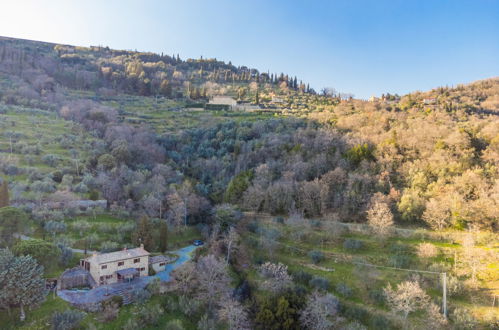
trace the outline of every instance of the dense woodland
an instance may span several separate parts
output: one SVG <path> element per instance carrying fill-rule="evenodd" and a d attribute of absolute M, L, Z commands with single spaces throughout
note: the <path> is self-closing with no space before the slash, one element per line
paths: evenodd
<path fill-rule="evenodd" d="M 320 241 L 338 242 L 340 223 L 367 224 L 381 240 L 395 227 L 463 233 L 489 232 L 493 237 L 499 228 L 499 82 L 497 78 L 400 96 L 387 95 L 367 102 L 325 87 L 319 94 L 292 75 L 268 73 L 211 59 L 182 59 L 178 56 L 115 50 L 104 47 L 78 47 L 0 38 L 0 166 L 3 176 L 0 192 L 0 207 L 11 205 L 18 209 L 4 208 L 5 218 L 0 224 L 3 246 L 12 248 L 3 257 L 13 263 L 34 261 L 15 259 L 37 249 L 48 240 L 58 249 L 46 251 L 60 259 L 61 268 L 71 265 L 69 246 L 110 251 L 144 242 L 151 251 L 164 252 L 167 247 L 162 243 L 168 231 L 181 236 L 188 226 L 199 231 L 210 244 L 189 266 L 214 277 L 189 277 L 189 269 L 180 271 L 176 276 L 180 299 L 201 300 L 204 305 L 190 308 L 205 311 L 202 316 L 194 313 L 198 328 L 211 329 L 217 321 L 231 329 L 275 329 L 384 328 L 400 326 L 411 312 L 422 309 L 443 327 L 451 325 L 437 317 L 439 309 L 414 278 L 379 293 L 382 306 L 398 310 L 397 297 L 409 291 L 426 304 L 400 310 L 403 319 L 368 318 L 333 295 L 325 278 L 286 266 L 280 262 L 277 244 L 287 241 L 287 234 L 301 244 L 309 244 L 298 232 L 311 236 L 335 232 Z M 202 105 L 212 95 L 227 94 L 239 100 L 277 109 L 271 113 L 247 114 L 242 119 L 231 113 L 213 114 L 211 124 L 168 131 L 141 117 L 126 107 L 131 96 L 159 109 L 157 117 L 181 126 L 179 109 Z M 98 228 L 99 234 L 88 234 L 95 229 L 89 219 L 99 212 L 127 220 Z M 429 267 L 400 256 L 412 254 L 376 241 L 380 250 L 388 249 L 398 257 L 391 265 Z M 34 247 L 16 243 L 13 233 L 24 231 L 42 239 Z M 80 200 L 107 200 L 106 209 L 81 209 L 70 204 Z M 477 265 L 472 269 L 490 274 L 469 278 L 470 293 L 477 289 L 477 280 L 499 280 Z M 242 215 L 241 211 L 274 217 L 272 224 L 258 223 Z M 363 242 L 349 237 L 342 243 L 346 251 L 361 251 Z M 351 288 L 340 282 L 333 291 L 349 301 Z M 311 244 L 313 264 L 321 264 L 326 256 Z M 0 295 L 0 307 L 15 308 L 23 305 Z M 460 309 L 452 324 L 464 324 L 471 317 Z M 432 247 L 421 246 L 420 256 L 438 258 Z M 231 260 L 231 247 L 257 246 L 269 254 L 236 248 Z M 496 260 L 493 247 L 487 257 L 481 255 L 477 260 Z M 275 94 L 285 101 L 276 107 L 270 99 Z M 49 270 L 53 266 L 40 255 L 37 260 Z M 454 266 L 456 280 L 468 277 Z M 227 292 L 231 282 L 238 282 L 234 293 Z M 228 304 L 219 304 L 227 294 L 232 297 Z M 324 315 L 319 312 L 324 305 L 332 314 Z M 270 296 L 250 292 L 271 291 Z M 24 305 L 38 305 L 37 298 Z M 177 301 L 177 309 L 187 308 Z M 52 207 L 57 203 L 64 203 L 64 207 Z M 78 316 L 58 315 L 63 319 Z M 444 239 L 452 245 L 456 239 Z M 248 262 L 256 268 L 248 271 Z"/>

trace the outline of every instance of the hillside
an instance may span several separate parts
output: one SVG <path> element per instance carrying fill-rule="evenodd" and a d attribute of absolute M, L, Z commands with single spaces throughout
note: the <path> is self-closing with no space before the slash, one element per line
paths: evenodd
<path fill-rule="evenodd" d="M 217 305 L 200 288 L 203 278 L 187 277 L 180 270 L 167 296 L 155 293 L 149 302 L 124 307 L 106 322 L 94 322 L 103 315 L 87 312 L 82 323 L 104 329 L 137 325 L 140 321 L 155 329 L 176 318 L 187 329 L 214 322 L 217 328 L 226 327 L 229 321 L 221 316 L 229 307 L 243 314 L 253 328 L 264 329 L 286 323 L 289 329 L 300 329 L 300 315 L 317 299 L 329 300 L 337 314 L 327 316 L 330 327 L 343 329 L 434 328 L 494 328 L 499 320 L 495 299 L 498 295 L 499 157 L 499 78 L 399 96 L 386 94 L 366 101 L 327 88 L 318 93 L 294 76 L 264 72 L 211 59 L 181 60 L 180 56 L 54 44 L 0 37 L 0 171 L 9 193 L 8 204 L 22 211 L 27 220 L 17 227 L 0 221 L 1 246 L 19 250 L 14 231 L 45 241 L 61 254 L 70 247 L 83 250 L 113 251 L 147 242 L 146 248 L 155 254 L 181 247 L 201 237 L 207 242 L 187 267 L 200 267 L 213 256 L 225 282 L 212 293 L 223 301 L 230 282 L 234 288 L 230 306 Z M 385 293 L 406 281 L 420 285 L 426 303 L 405 315 L 397 312 Z M 10 327 L 47 328 L 52 312 L 70 308 L 62 299 L 51 297 L 23 323 L 1 310 L 0 320 Z M 46 267 L 45 277 L 58 277 L 64 269 L 76 266 L 79 252 L 56 261 L 37 260 Z M 228 95 L 240 104 L 256 106 L 250 111 L 206 107 L 211 96 Z M 448 321 L 439 318 L 441 299 L 440 274 L 445 272 L 449 280 Z M 92 200 L 105 200 L 107 208 L 74 206 Z M 159 308 L 162 316 L 151 322 L 146 310 Z M 285 285 L 274 283 L 273 275 L 283 276 Z M 0 203 L 6 201 L 2 185 Z M 437 323 L 424 324 L 428 317 Z M 422 270 L 419 276 L 408 270 Z"/>

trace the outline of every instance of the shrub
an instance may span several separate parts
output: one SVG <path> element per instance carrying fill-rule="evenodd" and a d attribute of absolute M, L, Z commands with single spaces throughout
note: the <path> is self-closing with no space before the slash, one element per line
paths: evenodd
<path fill-rule="evenodd" d="M 279 217 L 276 217 L 272 220 L 277 223 L 282 224 L 284 223 L 284 218 L 281 216 L 277 216 Z"/>
<path fill-rule="evenodd" d="M 369 291 L 369 298 L 376 304 L 380 305 L 384 305 L 385 301 L 385 295 L 383 290 L 379 289 L 374 289 Z"/>
<path fill-rule="evenodd" d="M 477 323 L 473 316 L 465 309 L 463 308 L 457 308 L 452 312 L 451 316 L 451 320 L 452 319 L 457 330 L 458 329 L 473 329 L 476 327 Z"/>
<path fill-rule="evenodd" d="M 125 324 L 122 329 L 125 330 L 135 330 L 141 328 L 141 327 L 138 322 L 138 321 L 133 318 L 130 318 Z"/>
<path fill-rule="evenodd" d="M 428 268 L 428 270 L 436 272 L 449 272 L 451 268 L 450 269 L 449 265 L 443 262 L 440 262 L 436 263 L 432 263 Z"/>
<path fill-rule="evenodd" d="M 397 243 L 391 243 L 389 247 L 389 251 L 393 254 L 399 254 L 397 255 L 406 254 L 410 254 L 411 252 L 411 250 L 409 246 L 403 244 Z"/>
<path fill-rule="evenodd" d="M 16 166 L 12 164 L 9 164 L 5 169 L 5 174 L 6 174 L 10 176 L 14 176 L 18 174 L 19 172 L 19 168 Z"/>
<path fill-rule="evenodd" d="M 410 264 L 411 264 L 411 260 L 410 256 L 404 255 L 393 255 L 395 256 L 391 256 L 389 260 L 389 265 L 393 267 L 402 268 L 409 268 Z"/>
<path fill-rule="evenodd" d="M 309 256 L 314 264 L 317 264 L 321 262 L 325 259 L 324 255 L 321 251 L 315 250 L 309 252 Z"/>
<path fill-rule="evenodd" d="M 351 296 L 352 294 L 352 289 L 347 285 L 343 283 L 340 283 L 336 285 L 336 291 L 343 296 L 347 298 Z"/>
<path fill-rule="evenodd" d="M 247 224 L 247 227 L 248 231 L 252 232 L 253 233 L 257 233 L 259 229 L 259 226 L 257 222 L 256 221 L 252 221 Z"/>
<path fill-rule="evenodd" d="M 458 279 L 458 277 L 447 274 L 447 284 L 446 282 L 447 290 L 449 296 L 457 296 L 461 295 L 465 293 L 465 287 L 463 284 L 463 282 Z"/>
<path fill-rule="evenodd" d="M 233 298 L 240 302 L 250 298 L 251 294 L 251 288 L 247 280 L 244 280 L 234 289 L 233 294 Z"/>
<path fill-rule="evenodd" d="M 101 244 L 101 252 L 104 253 L 113 252 L 119 250 L 119 246 L 118 243 L 110 241 L 106 241 Z"/>
<path fill-rule="evenodd" d="M 325 278 L 317 276 L 310 280 L 309 285 L 313 287 L 314 288 L 327 291 L 329 289 L 330 285 L 329 280 Z"/>
<path fill-rule="evenodd" d="M 375 315 L 370 318 L 372 328 L 375 329 L 383 330 L 392 329 L 393 327 L 389 319 L 388 319 L 382 315 Z"/>
<path fill-rule="evenodd" d="M 118 305 L 118 307 L 124 306 L 123 305 L 123 297 L 119 295 L 115 295 L 117 296 L 113 296 L 109 301 Z"/>
<path fill-rule="evenodd" d="M 89 197 L 87 197 L 91 200 L 95 200 L 94 201 L 99 199 L 99 192 L 95 190 L 91 190 L 89 193 Z"/>
<path fill-rule="evenodd" d="M 362 144 L 359 144 L 354 146 L 348 150 L 347 151 L 344 155 L 345 158 L 354 166 L 358 166 L 362 160 L 370 160 L 374 159 L 373 152 L 374 154 L 374 148 L 366 143 Z"/>
<path fill-rule="evenodd" d="M 309 222 L 311 227 L 317 229 L 322 227 L 322 225 L 321 221 L 317 220 L 310 220 L 310 222 Z"/>
<path fill-rule="evenodd" d="M 429 243 L 420 243 L 418 246 L 417 251 L 417 255 L 421 258 L 430 258 L 434 257 L 438 254 L 438 250 L 433 244 Z"/>
<path fill-rule="evenodd" d="M 138 314 L 138 316 L 143 324 L 150 325 L 157 325 L 158 322 L 160 318 L 164 311 L 160 305 L 159 304 L 155 304 L 151 306 L 143 306 L 139 309 Z"/>
<path fill-rule="evenodd" d="M 204 314 L 200 319 L 197 324 L 197 329 L 200 330 L 216 330 L 216 323 L 214 319 L 209 317 L 208 314 Z"/>
<path fill-rule="evenodd" d="M 183 330 L 184 328 L 182 323 L 181 320 L 175 319 L 170 321 L 166 324 L 164 329 L 167 330 Z"/>
<path fill-rule="evenodd" d="M 356 251 L 361 249 L 362 247 L 363 249 L 363 243 L 361 240 L 351 239 L 346 239 L 343 243 L 343 247 L 348 250 L 352 250 Z"/>
<path fill-rule="evenodd" d="M 61 252 L 60 257 L 60 264 L 63 266 L 69 266 L 71 262 L 73 257 L 73 253 L 72 249 L 62 244 L 58 244 L 58 246 Z"/>
<path fill-rule="evenodd" d="M 52 316 L 52 329 L 57 330 L 65 330 L 76 329 L 85 315 L 83 312 L 68 309 L 67 311 L 61 312 L 56 311 Z"/>
<path fill-rule="evenodd" d="M 357 321 L 352 321 L 341 328 L 341 330 L 367 330 L 367 326 L 366 328 L 364 325 Z"/>
<path fill-rule="evenodd" d="M 136 289 L 132 291 L 132 301 L 136 302 L 140 304 L 144 303 L 151 298 L 151 293 L 144 289 Z"/>
<path fill-rule="evenodd" d="M 59 160 L 59 158 L 57 155 L 51 154 L 47 154 L 43 156 L 42 157 L 42 161 L 47 165 L 51 167 L 55 167 L 57 164 Z"/>
<path fill-rule="evenodd" d="M 99 314 L 99 319 L 103 322 L 109 322 L 115 319 L 118 315 L 119 311 L 119 304 L 111 300 L 107 300 L 103 305 L 103 309 L 100 315 Z"/>
<path fill-rule="evenodd" d="M 192 317 L 196 315 L 200 309 L 201 308 L 201 304 L 199 300 L 190 298 L 191 297 L 184 296 L 180 296 L 178 302 L 178 307 L 181 312 L 185 315 L 189 317 Z"/>
<path fill-rule="evenodd" d="M 355 306 L 342 305 L 341 311 L 343 315 L 350 319 L 362 321 L 365 321 L 369 319 L 369 313 L 363 308 Z"/>
<path fill-rule="evenodd" d="M 312 275 L 309 273 L 303 270 L 299 270 L 293 274 L 293 277 L 296 282 L 304 284 L 309 284 L 312 278 Z"/>

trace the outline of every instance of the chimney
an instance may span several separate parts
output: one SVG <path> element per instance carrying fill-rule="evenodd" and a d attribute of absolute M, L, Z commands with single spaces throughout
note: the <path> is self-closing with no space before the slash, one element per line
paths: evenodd
<path fill-rule="evenodd" d="M 142 242 L 140 245 L 141 250 L 142 249 L 144 249 L 144 245 Z"/>

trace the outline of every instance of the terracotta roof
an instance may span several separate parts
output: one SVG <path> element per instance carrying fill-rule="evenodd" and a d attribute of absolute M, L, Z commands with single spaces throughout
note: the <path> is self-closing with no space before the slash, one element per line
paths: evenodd
<path fill-rule="evenodd" d="M 151 254 L 142 247 L 131 249 L 126 249 L 119 251 L 109 253 L 97 254 L 87 258 L 85 260 L 91 263 L 103 264 L 106 263 L 122 260 L 140 257 L 144 256 L 148 256 Z"/>

